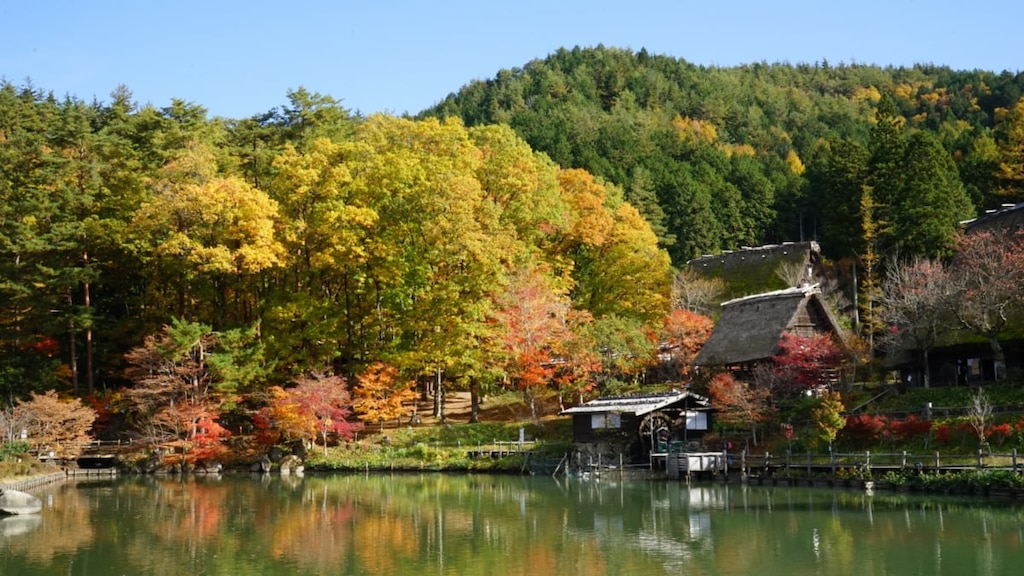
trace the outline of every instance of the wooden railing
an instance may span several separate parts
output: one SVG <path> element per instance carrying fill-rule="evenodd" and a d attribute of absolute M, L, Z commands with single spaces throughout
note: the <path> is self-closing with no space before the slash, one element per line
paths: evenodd
<path fill-rule="evenodd" d="M 810 453 L 794 454 L 788 451 L 780 455 L 768 453 L 758 454 L 743 452 L 727 456 L 728 462 L 743 473 L 755 475 L 801 471 L 810 474 L 826 472 L 834 477 L 840 470 L 866 472 L 870 471 L 907 470 L 942 472 L 969 469 L 1010 470 L 1024 473 L 1024 464 L 1015 448 L 1008 453 L 996 453 L 980 449 L 973 453 L 965 454 L 943 454 L 939 452 L 924 454 L 915 454 L 907 452 L 862 452 L 818 454 Z"/>
<path fill-rule="evenodd" d="M 496 458 L 524 454 L 532 450 L 536 445 L 536 440 L 523 440 L 505 441 L 493 440 L 489 443 L 478 443 L 475 449 L 468 450 L 468 456 L 471 458 Z"/>

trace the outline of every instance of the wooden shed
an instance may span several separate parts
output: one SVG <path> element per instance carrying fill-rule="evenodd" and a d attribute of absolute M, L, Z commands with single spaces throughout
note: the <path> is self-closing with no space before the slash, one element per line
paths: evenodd
<path fill-rule="evenodd" d="M 652 452 L 663 452 L 671 442 L 687 443 L 700 441 L 712 425 L 710 404 L 708 399 L 688 391 L 674 391 L 669 393 L 655 394 L 643 394 L 601 398 L 564 410 L 562 414 L 572 416 L 573 432 L 573 441 L 578 451 L 594 454 L 611 455 L 623 455 L 633 462 L 646 461 Z"/>
<path fill-rule="evenodd" d="M 782 336 L 787 333 L 805 337 L 810 337 L 819 334 L 832 334 L 839 346 L 845 346 L 844 333 L 826 304 L 817 285 L 811 285 L 748 296 L 727 301 L 722 304 L 722 315 L 716 324 L 710 337 L 693 362 L 697 366 L 742 366 L 769 359 L 777 353 Z"/>

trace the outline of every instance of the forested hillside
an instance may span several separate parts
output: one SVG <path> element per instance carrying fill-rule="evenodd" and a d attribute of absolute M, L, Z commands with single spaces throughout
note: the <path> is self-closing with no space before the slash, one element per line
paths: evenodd
<path fill-rule="evenodd" d="M 826 255 L 837 258 L 865 253 L 873 222 L 879 225 L 875 251 L 928 255 L 948 250 L 956 222 L 1005 203 L 1024 200 L 1024 105 L 1024 74 L 955 70 L 935 65 L 895 68 L 839 63 L 759 63 L 729 68 L 699 66 L 678 58 L 599 46 L 595 48 L 560 49 L 544 59 L 499 72 L 493 79 L 468 84 L 422 116 L 460 117 L 469 125 L 508 124 L 535 149 L 549 155 L 558 165 L 582 168 L 625 189 L 626 197 L 649 220 L 677 266 L 698 255 L 749 245 L 810 239 L 819 240 Z M 861 209 L 866 201 L 874 207 L 866 213 Z"/>
<path fill-rule="evenodd" d="M 599 47 L 566 50 L 466 86 L 417 118 L 353 115 L 334 98 L 300 89 L 287 93 L 287 104 L 248 119 L 210 118 L 201 104 L 172 100 L 170 106 L 139 105 L 125 86 L 115 89 L 108 102 L 86 102 L 28 85 L 0 84 L 0 393 L 6 406 L 46 389 L 91 396 L 100 412 L 118 412 L 157 440 L 196 438 L 208 423 L 246 404 L 249 415 L 278 399 L 287 413 L 292 400 L 274 384 L 316 387 L 325 378 L 345 378 L 368 395 L 402 398 L 410 381 L 473 391 L 516 389 L 529 399 L 542 392 L 564 400 L 630 389 L 657 363 L 677 382 L 712 325 L 672 289 L 673 268 L 700 254 L 779 241 L 815 239 L 833 260 L 855 256 L 868 269 L 884 254 L 936 256 L 952 249 L 958 222 L 989 208 L 1024 199 L 1024 76 L 926 66 L 896 70 L 865 65 L 757 64 L 734 68 L 703 68 L 672 57 Z"/>

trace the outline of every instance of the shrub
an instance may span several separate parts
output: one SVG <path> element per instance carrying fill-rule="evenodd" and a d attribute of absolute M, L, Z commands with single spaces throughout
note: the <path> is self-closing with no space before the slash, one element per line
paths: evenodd
<path fill-rule="evenodd" d="M 0 461 L 15 461 L 29 452 L 30 448 L 29 443 L 22 441 L 14 441 L 0 445 Z"/>
<path fill-rule="evenodd" d="M 876 415 L 864 414 L 862 415 L 852 415 L 847 417 L 846 423 L 842 431 L 843 438 L 859 446 L 865 446 L 873 444 L 889 436 L 889 419 L 883 415 Z"/>
<path fill-rule="evenodd" d="M 893 433 L 896 437 L 902 441 L 911 441 L 920 437 L 927 437 L 931 432 L 933 425 L 933 421 L 926 419 L 920 419 L 913 415 L 911 415 L 901 421 L 893 421 L 891 425 Z"/>
<path fill-rule="evenodd" d="M 1013 432 L 1012 426 L 1008 423 L 1003 423 L 1001 424 L 996 424 L 989 426 L 985 433 L 986 438 L 993 440 L 995 440 L 998 446 L 1002 446 L 1005 441 Z"/>

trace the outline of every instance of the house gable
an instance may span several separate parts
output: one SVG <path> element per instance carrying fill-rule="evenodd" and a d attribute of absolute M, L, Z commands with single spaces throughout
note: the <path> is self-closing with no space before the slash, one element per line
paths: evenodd
<path fill-rule="evenodd" d="M 740 365 L 768 359 L 776 354 L 783 335 L 789 333 L 808 338 L 817 334 L 834 334 L 843 344 L 842 332 L 834 318 L 820 297 L 820 292 L 816 285 L 783 290 L 731 300 L 722 304 L 722 314 L 710 337 L 696 357 L 694 364 L 698 366 L 723 365 Z"/>

